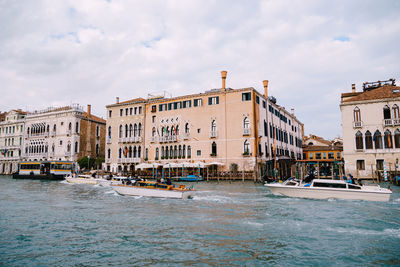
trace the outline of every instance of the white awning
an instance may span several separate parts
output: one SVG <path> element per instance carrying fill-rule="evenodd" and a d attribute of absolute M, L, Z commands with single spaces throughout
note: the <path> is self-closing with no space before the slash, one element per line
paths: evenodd
<path fill-rule="evenodd" d="M 219 166 L 223 166 L 226 164 L 219 162 L 213 162 L 205 164 L 208 166 L 215 165 Z"/>

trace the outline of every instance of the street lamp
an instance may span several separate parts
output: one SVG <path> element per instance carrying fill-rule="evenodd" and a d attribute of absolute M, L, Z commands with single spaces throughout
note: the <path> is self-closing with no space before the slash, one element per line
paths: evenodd
<path fill-rule="evenodd" d="M 90 154 L 88 157 L 88 169 L 90 172 Z"/>

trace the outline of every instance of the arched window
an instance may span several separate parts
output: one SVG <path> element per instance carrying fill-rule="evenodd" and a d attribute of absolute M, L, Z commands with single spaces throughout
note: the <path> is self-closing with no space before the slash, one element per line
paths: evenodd
<path fill-rule="evenodd" d="M 188 134 L 189 134 L 190 130 L 189 127 L 189 123 L 186 123 L 185 126 L 185 133 Z"/>
<path fill-rule="evenodd" d="M 122 138 L 123 134 L 123 127 L 124 126 L 120 125 L 119 130 L 119 138 Z"/>
<path fill-rule="evenodd" d="M 249 117 L 245 117 L 243 121 L 243 128 L 245 129 L 249 129 L 250 127 L 250 122 L 248 118 Z"/>
<path fill-rule="evenodd" d="M 99 137 L 100 136 L 99 127 L 97 124 L 96 129 L 96 136 Z"/>
<path fill-rule="evenodd" d="M 30 132 L 30 127 L 28 127 L 27 129 L 27 133 L 29 136 Z M 7 127 L 6 129 L 6 134 L 7 132 Z"/>
<path fill-rule="evenodd" d="M 111 126 L 109 126 L 108 129 L 108 137 L 111 138 Z"/>
<path fill-rule="evenodd" d="M 382 143 L 382 138 L 381 134 L 379 130 L 377 130 L 374 134 L 373 140 L 374 140 L 375 145 L 375 149 L 381 149 L 383 148 Z"/>
<path fill-rule="evenodd" d="M 129 137 L 132 137 L 133 135 L 133 126 L 131 123 L 129 126 Z"/>
<path fill-rule="evenodd" d="M 216 132 L 217 128 L 217 125 L 215 120 L 212 120 L 211 125 L 211 132 Z"/>
<path fill-rule="evenodd" d="M 176 134 L 175 129 L 175 128 L 173 125 L 171 128 L 171 135 L 174 136 Z"/>
<path fill-rule="evenodd" d="M 178 152 L 178 157 L 180 157 L 181 159 L 182 155 L 182 147 L 183 146 L 179 145 Z"/>
<path fill-rule="evenodd" d="M 361 121 L 361 117 L 360 110 L 358 107 L 355 107 L 354 112 L 354 122 L 359 122 Z"/>
<path fill-rule="evenodd" d="M 173 147 L 171 144 L 170 149 L 170 158 L 173 158 L 174 154 Z"/>
<path fill-rule="evenodd" d="M 395 148 L 400 148 L 400 133 L 399 129 L 396 129 L 394 133 L 394 138 Z"/>
<path fill-rule="evenodd" d="M 179 126 L 176 126 L 175 131 L 176 135 L 179 135 Z"/>
<path fill-rule="evenodd" d="M 141 146 L 139 146 L 138 149 L 138 156 L 140 159 L 141 155 Z"/>
<path fill-rule="evenodd" d="M 71 150 L 71 145 L 69 142 L 67 145 L 67 152 L 70 152 Z"/>
<path fill-rule="evenodd" d="M 110 148 L 108 149 L 107 158 L 110 159 L 111 157 L 111 149 Z"/>
<path fill-rule="evenodd" d="M 47 126 L 47 132 L 49 132 L 49 128 L 50 128 L 48 124 Z"/>
<path fill-rule="evenodd" d="M 152 137 L 155 137 L 156 133 L 156 129 L 154 126 L 152 129 Z"/>
<path fill-rule="evenodd" d="M 125 146 L 123 149 L 123 154 L 125 158 L 127 158 L 129 154 L 129 150 L 128 147 Z"/>
<path fill-rule="evenodd" d="M 165 132 L 165 127 L 162 127 L 161 130 L 161 136 L 164 136 Z"/>
<path fill-rule="evenodd" d="M 138 136 L 137 135 L 137 125 L 135 122 L 134 127 L 134 137 Z"/>
<path fill-rule="evenodd" d="M 216 156 L 217 154 L 217 145 L 215 141 L 214 141 L 211 146 L 211 154 L 212 156 Z"/>
<path fill-rule="evenodd" d="M 384 120 L 385 119 L 391 119 L 391 114 L 390 109 L 388 105 L 385 105 L 383 109 Z"/>
<path fill-rule="evenodd" d="M 129 135 L 129 128 L 127 127 L 129 127 L 126 123 L 125 128 L 125 137 L 126 139 Z"/>
<path fill-rule="evenodd" d="M 119 148 L 119 158 L 123 157 L 122 156 L 122 148 Z"/>
<path fill-rule="evenodd" d="M 191 158 L 191 146 L 188 146 L 187 149 L 187 157 L 190 158 Z"/>
<path fill-rule="evenodd" d="M 363 149 L 363 136 L 361 132 L 359 130 L 356 134 L 355 138 L 356 144 L 356 149 Z"/>
<path fill-rule="evenodd" d="M 79 151 L 78 146 L 78 142 L 75 142 L 75 153 L 78 153 Z"/>
<path fill-rule="evenodd" d="M 140 122 L 138 125 L 138 135 L 140 138 L 142 129 L 142 125 Z"/>
<path fill-rule="evenodd" d="M 53 131 L 55 134 L 56 130 L 56 124 L 54 124 L 53 127 Z"/>
<path fill-rule="evenodd" d="M 72 129 L 72 124 L 73 123 L 69 122 L 68 129 L 69 130 L 71 131 Z"/>
<path fill-rule="evenodd" d="M 137 150 L 136 146 L 134 146 L 133 151 L 133 157 L 136 158 L 137 156 Z"/>
<path fill-rule="evenodd" d="M 167 159 L 169 156 L 169 149 L 167 145 L 165 148 L 165 153 L 164 157 Z"/>
<path fill-rule="evenodd" d="M 159 156 L 159 148 L 158 147 L 156 148 L 155 159 L 158 160 Z"/>
<path fill-rule="evenodd" d="M 170 135 L 169 126 L 167 126 L 166 129 L 166 136 L 169 136 Z"/>
<path fill-rule="evenodd" d="M 365 148 L 368 149 L 373 149 L 372 139 L 372 135 L 370 131 L 367 131 L 365 134 Z"/>
<path fill-rule="evenodd" d="M 96 156 L 100 155 L 99 154 L 99 144 L 96 144 Z"/>
<path fill-rule="evenodd" d="M 384 142 L 385 148 L 393 148 L 392 137 L 391 132 L 388 130 L 387 129 L 384 133 Z"/>
<path fill-rule="evenodd" d="M 75 131 L 77 133 L 79 133 L 79 124 L 80 123 L 76 122 Z"/>
<path fill-rule="evenodd" d="M 132 158 L 132 154 L 133 150 L 132 152 L 132 146 L 130 146 L 129 149 L 129 158 Z"/>
<path fill-rule="evenodd" d="M 178 154 L 178 150 L 177 152 L 178 148 L 177 150 L 177 145 L 175 145 L 174 148 L 174 157 L 176 158 Z"/>
<path fill-rule="evenodd" d="M 399 114 L 400 116 L 399 112 L 399 108 L 397 104 L 394 104 L 392 108 L 393 112 L 393 117 L 394 119 L 398 119 L 400 118 Z"/>
<path fill-rule="evenodd" d="M 182 157 L 185 158 L 186 154 L 186 147 L 187 146 L 183 145 L 182 150 Z"/>
<path fill-rule="evenodd" d="M 246 155 L 250 154 L 250 145 L 247 139 L 244 141 L 243 148 L 243 154 L 248 154 Z"/>
<path fill-rule="evenodd" d="M 164 148 L 162 145 L 161 150 L 161 158 L 164 158 L 164 154 L 165 156 L 164 152 Z"/>

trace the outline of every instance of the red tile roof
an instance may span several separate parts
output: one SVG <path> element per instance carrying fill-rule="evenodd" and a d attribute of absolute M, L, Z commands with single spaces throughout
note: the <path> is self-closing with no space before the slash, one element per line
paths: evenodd
<path fill-rule="evenodd" d="M 82 114 L 83 116 L 84 117 L 91 120 L 102 123 L 106 123 L 106 120 L 103 119 L 99 117 L 92 114 L 88 115 L 88 114 L 89 113 L 85 112 Z"/>
<path fill-rule="evenodd" d="M 369 91 L 354 93 L 343 93 L 342 95 L 342 102 L 364 101 L 370 100 L 381 99 L 386 99 L 391 98 L 400 97 L 400 86 L 385 85 L 378 88 Z"/>

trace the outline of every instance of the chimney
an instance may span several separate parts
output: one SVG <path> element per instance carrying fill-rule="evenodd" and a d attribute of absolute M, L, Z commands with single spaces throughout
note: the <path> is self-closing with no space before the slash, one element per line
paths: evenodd
<path fill-rule="evenodd" d="M 119 104 L 119 97 L 116 97 L 116 103 Z"/>
<path fill-rule="evenodd" d="M 90 115 L 91 115 L 91 106 L 89 103 L 87 106 L 87 114 Z"/>
<path fill-rule="evenodd" d="M 291 108 L 291 113 L 293 117 L 294 115 L 294 108 Z"/>
<path fill-rule="evenodd" d="M 222 85 L 222 91 L 226 91 L 226 83 L 227 71 L 221 71 Z"/>
<path fill-rule="evenodd" d="M 355 93 L 356 91 L 356 85 L 354 84 L 352 84 L 352 93 Z"/>
<path fill-rule="evenodd" d="M 268 82 L 269 84 L 268 80 L 264 80 L 263 82 L 264 90 L 264 97 L 268 98 Z"/>

